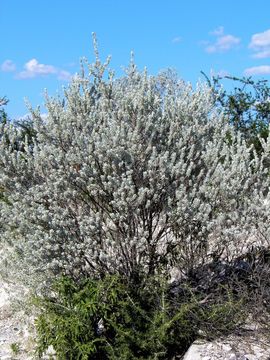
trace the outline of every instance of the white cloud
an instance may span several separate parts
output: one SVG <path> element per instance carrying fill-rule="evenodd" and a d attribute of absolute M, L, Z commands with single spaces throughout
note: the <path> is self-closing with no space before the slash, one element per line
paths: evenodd
<path fill-rule="evenodd" d="M 260 65 L 262 66 L 257 66 L 248 68 L 244 70 L 244 74 L 247 75 L 251 76 L 252 75 L 265 75 L 270 74 L 270 66 L 268 65 Z"/>
<path fill-rule="evenodd" d="M 12 60 L 6 60 L 2 63 L 1 67 L 1 71 L 6 72 L 12 72 L 16 70 L 16 66 L 13 62 Z"/>
<path fill-rule="evenodd" d="M 209 33 L 212 35 L 216 36 L 220 36 L 224 34 L 224 28 L 223 26 L 219 26 L 219 27 L 211 32 Z"/>
<path fill-rule="evenodd" d="M 182 37 L 178 36 L 172 39 L 172 43 L 178 43 L 182 41 Z"/>
<path fill-rule="evenodd" d="M 25 70 L 24 70 L 19 73 L 18 74 L 18 78 L 22 79 L 33 78 L 39 76 L 44 76 L 57 73 L 57 69 L 53 66 L 51 65 L 47 65 L 39 63 L 36 59 L 30 59 L 24 66 Z"/>
<path fill-rule="evenodd" d="M 251 57 L 259 59 L 266 58 L 270 57 L 270 48 L 267 50 L 260 51 L 256 53 Z"/>
<path fill-rule="evenodd" d="M 255 53 L 253 56 L 255 58 L 266 58 L 270 57 L 270 29 L 261 33 L 257 33 L 252 36 L 251 39 L 249 46 Z"/>
<path fill-rule="evenodd" d="M 60 70 L 58 73 L 58 78 L 59 80 L 70 81 L 72 78 L 72 76 L 70 72 L 64 70 Z"/>
<path fill-rule="evenodd" d="M 24 70 L 18 73 L 16 77 L 19 79 L 24 79 L 35 78 L 41 76 L 47 76 L 52 74 L 56 75 L 59 80 L 70 81 L 72 77 L 70 73 L 69 72 L 62 69 L 60 69 L 52 65 L 48 65 L 40 63 L 39 63 L 37 59 L 34 58 L 30 60 L 24 65 Z"/>
<path fill-rule="evenodd" d="M 208 42 L 204 42 L 205 46 L 205 51 L 209 53 L 225 52 L 230 50 L 239 44 L 241 40 L 237 37 L 233 35 L 229 34 L 224 34 L 224 27 L 220 26 L 220 27 L 216 29 L 212 32 L 210 34 L 216 37 L 216 41 L 212 43 Z"/>
<path fill-rule="evenodd" d="M 260 33 L 254 34 L 251 39 L 251 41 L 249 45 L 250 48 L 257 49 L 261 49 L 266 47 L 270 47 L 270 29 Z"/>
<path fill-rule="evenodd" d="M 239 44 L 240 43 L 240 39 L 232 35 L 225 35 L 220 37 L 219 37 L 216 42 L 216 46 L 217 50 L 221 51 L 225 51 L 230 49 L 235 45 Z"/>

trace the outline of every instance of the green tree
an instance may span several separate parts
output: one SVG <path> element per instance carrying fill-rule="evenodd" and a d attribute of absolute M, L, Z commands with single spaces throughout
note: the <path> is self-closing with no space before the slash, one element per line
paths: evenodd
<path fill-rule="evenodd" d="M 0 100 L 0 124 L 5 124 L 8 120 L 7 114 L 4 109 L 3 106 L 4 106 L 8 103 L 8 99 L 7 101 L 6 97 L 1 97 Z"/>
<path fill-rule="evenodd" d="M 223 110 L 230 124 L 238 131 L 240 131 L 249 144 L 253 144 L 258 154 L 262 152 L 262 146 L 259 137 L 260 137 L 266 140 L 269 135 L 270 113 L 270 88 L 267 80 L 261 80 L 255 81 L 250 77 L 236 78 L 238 77 L 227 76 L 223 77 L 217 76 L 210 79 L 202 72 L 213 91 L 216 104 Z M 226 90 L 223 81 L 225 79 L 230 80 L 234 86 L 233 90 Z"/>

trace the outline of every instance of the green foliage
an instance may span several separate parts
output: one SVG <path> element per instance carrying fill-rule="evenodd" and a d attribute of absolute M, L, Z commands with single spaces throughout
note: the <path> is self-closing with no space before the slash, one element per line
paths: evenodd
<path fill-rule="evenodd" d="M 6 105 L 8 103 L 8 99 L 5 97 L 0 97 L 0 107 Z"/>
<path fill-rule="evenodd" d="M 41 312 L 36 321 L 37 337 L 37 352 L 40 357 L 50 345 L 54 348 L 58 359 L 173 359 L 176 355 L 181 355 L 201 332 L 210 337 L 218 333 L 232 331 L 241 319 L 240 304 L 231 297 L 224 298 L 222 302 L 210 303 L 203 301 L 200 294 L 195 296 L 187 287 L 183 287 L 182 291 L 176 294 L 171 291 L 170 285 L 162 278 L 152 278 L 139 284 L 127 283 L 125 279 L 118 276 L 108 276 L 101 280 L 88 279 L 78 284 L 67 278 L 63 278 L 55 284 L 52 297 L 40 297 L 35 299 L 36 304 Z"/>
<path fill-rule="evenodd" d="M 266 140 L 269 134 L 270 114 L 270 88 L 267 80 L 261 80 L 255 81 L 250 77 L 237 78 L 237 77 L 226 76 L 222 79 L 227 79 L 233 82 L 235 85 L 233 91 L 226 91 L 221 82 L 222 78 L 219 76 L 213 77 L 211 80 L 203 73 L 214 93 L 216 104 L 221 107 L 228 119 L 230 124 L 238 131 L 240 131 L 249 144 L 254 144 L 257 153 L 261 153 L 262 147 L 259 138 L 260 137 Z"/>
<path fill-rule="evenodd" d="M 0 124 L 6 124 L 8 120 L 7 114 L 4 109 L 0 109 Z"/>
<path fill-rule="evenodd" d="M 12 343 L 10 346 L 12 351 L 14 355 L 18 355 L 20 351 L 20 344 L 16 342 Z"/>
<path fill-rule="evenodd" d="M 20 129 L 20 136 L 21 140 L 19 141 L 23 142 L 27 137 L 27 142 L 28 146 L 33 146 L 34 142 L 36 138 L 36 134 L 37 134 L 34 128 L 33 119 L 32 121 L 31 117 L 26 117 L 28 118 L 21 119 L 15 122 L 15 126 L 19 129 Z"/>

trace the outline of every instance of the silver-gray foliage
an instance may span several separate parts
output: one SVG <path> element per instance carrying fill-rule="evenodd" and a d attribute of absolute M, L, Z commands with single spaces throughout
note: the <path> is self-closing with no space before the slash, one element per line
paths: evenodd
<path fill-rule="evenodd" d="M 1 132 L 0 156 L 1 216 L 1 246 L 9 250 L 13 264 L 18 274 L 29 275 L 31 279 L 41 274 L 48 276 L 64 273 L 74 276 L 100 274 L 117 271 L 132 276 L 141 271 L 151 274 L 175 267 L 185 271 L 216 256 L 232 256 L 248 249 L 253 243 L 269 246 L 269 181 L 268 170 L 264 168 L 265 157 L 269 156 L 270 142 L 263 144 L 264 151 L 260 158 L 224 120 L 222 114 L 214 109 L 212 91 L 204 84 L 199 84 L 195 90 L 168 71 L 155 76 L 148 76 L 147 71 L 139 72 L 132 61 L 122 78 L 116 79 L 107 67 L 108 63 L 102 64 L 96 51 L 96 61 L 92 66 L 85 62 L 81 75 L 76 76 L 65 90 L 63 99 L 46 97 L 47 117 L 43 118 L 37 110 L 31 110 L 36 138 L 30 142 L 27 138 L 18 145 L 19 129 L 7 123 Z"/>

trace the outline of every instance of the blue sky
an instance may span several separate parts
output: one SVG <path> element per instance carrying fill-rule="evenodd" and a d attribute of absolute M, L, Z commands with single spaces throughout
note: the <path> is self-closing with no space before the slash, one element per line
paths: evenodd
<path fill-rule="evenodd" d="M 11 118 L 18 118 L 28 112 L 23 99 L 27 97 L 33 106 L 42 105 L 44 101 L 43 93 L 46 87 L 50 95 L 55 95 L 63 86 L 67 86 L 72 76 L 79 71 L 79 59 L 85 55 L 90 61 L 94 60 L 92 45 L 91 33 L 96 32 L 98 39 L 101 57 L 104 61 L 107 55 L 112 55 L 111 67 L 115 69 L 118 76 L 122 74 L 121 68 L 128 65 L 131 51 L 135 52 L 135 62 L 141 70 L 146 66 L 151 74 L 155 74 L 160 70 L 173 67 L 183 79 L 194 83 L 201 77 L 200 70 L 208 74 L 228 74 L 240 77 L 252 75 L 256 79 L 263 78 L 270 80 L 270 0 L 228 0 L 224 1 L 208 0 L 143 0 L 39 0 L 0 0 L 0 30 L 1 36 L 0 59 L 0 96 L 5 95 L 10 101 L 6 109 Z"/>

